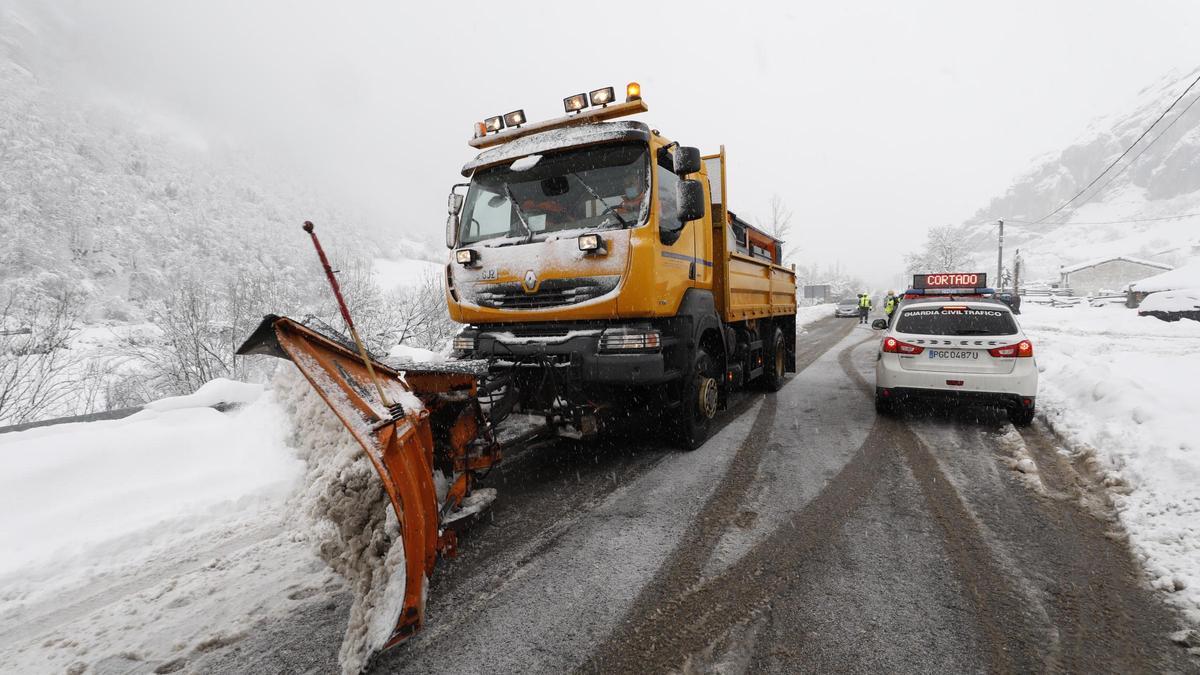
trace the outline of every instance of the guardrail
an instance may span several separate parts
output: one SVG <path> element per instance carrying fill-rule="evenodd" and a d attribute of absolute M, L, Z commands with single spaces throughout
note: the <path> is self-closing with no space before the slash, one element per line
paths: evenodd
<path fill-rule="evenodd" d="M 122 419 L 146 409 L 146 406 L 137 406 L 81 415 L 56 418 L 0 427 L 0 434 L 24 431 L 32 429 L 63 424 L 92 422 Z M 206 407 L 212 408 L 220 412 L 225 412 L 240 407 L 240 403 L 219 402 Z"/>

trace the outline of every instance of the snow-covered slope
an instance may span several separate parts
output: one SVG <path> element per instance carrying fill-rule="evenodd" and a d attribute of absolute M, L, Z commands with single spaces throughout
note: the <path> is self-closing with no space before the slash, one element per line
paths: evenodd
<path fill-rule="evenodd" d="M 1021 250 L 1030 278 L 1055 277 L 1059 266 L 1102 257 L 1123 255 L 1174 263 L 1190 254 L 1193 246 L 1200 246 L 1200 106 L 1187 107 L 1200 99 L 1200 84 L 1186 95 L 1116 167 L 1074 203 L 1039 225 L 1029 224 L 1051 212 L 1093 180 L 1137 138 L 1199 74 L 1200 70 L 1183 75 L 1173 73 L 1141 92 L 1127 109 L 1096 119 L 1076 142 L 1060 152 L 1049 153 L 1036 159 L 1032 168 L 966 223 L 966 235 L 980 262 L 994 264 L 996 219 L 1006 219 L 1006 251 Z M 1195 214 L 1184 218 L 1162 219 L 1182 214 Z M 1144 220 L 1135 224 L 1111 221 Z"/>
<path fill-rule="evenodd" d="M 1042 418 L 1067 440 L 1071 451 L 1093 459 L 1111 493 L 1122 525 L 1130 535 L 1131 545 L 1154 587 L 1165 592 L 1191 622 L 1200 621 L 1200 463 L 1200 449 L 1193 426 L 1197 408 L 1194 385 L 1200 378 L 1200 324 L 1193 321 L 1163 322 L 1118 306 L 1058 308 L 1027 304 L 1020 323 L 1033 342 L 1042 374 L 1038 403 Z"/>

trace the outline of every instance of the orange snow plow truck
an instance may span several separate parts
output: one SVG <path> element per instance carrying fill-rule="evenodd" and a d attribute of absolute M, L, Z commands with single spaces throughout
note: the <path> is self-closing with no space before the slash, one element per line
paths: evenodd
<path fill-rule="evenodd" d="M 446 292 L 450 318 L 466 325 L 453 341 L 455 360 L 419 366 L 379 361 L 337 334 L 282 317 L 268 316 L 237 353 L 264 354 L 292 360 L 365 450 L 381 478 L 401 526 L 405 556 L 405 601 L 387 648 L 413 634 L 423 623 L 425 589 L 438 555 L 453 555 L 458 530 L 493 501 L 495 491 L 475 484 L 501 457 L 501 448 L 541 434 L 582 438 L 645 422 L 646 428 L 667 429 L 671 439 L 688 450 L 704 444 L 713 418 L 733 390 L 753 384 L 774 392 L 795 368 L 795 274 L 782 265 L 782 242 L 742 221 L 727 206 L 725 149 L 707 156 L 670 140 L 642 122 L 617 119 L 648 111 L 637 83 L 628 85 L 624 102 L 616 102 L 612 87 L 564 98 L 565 117 L 529 124 L 520 110 L 479 123 L 469 144 L 482 151 L 462 168 L 469 181 L 451 188 L 446 242 L 452 253 L 446 268 Z M 439 471 L 449 480 L 434 482 L 432 472 Z"/>

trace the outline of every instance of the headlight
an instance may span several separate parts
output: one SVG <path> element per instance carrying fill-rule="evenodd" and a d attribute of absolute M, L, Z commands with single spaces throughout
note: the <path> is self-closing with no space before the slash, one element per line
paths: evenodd
<path fill-rule="evenodd" d="M 453 339 L 452 348 L 457 351 L 473 351 L 475 348 L 475 337 L 459 335 Z"/>
<path fill-rule="evenodd" d="M 567 113 L 574 113 L 580 111 L 588 106 L 587 94 L 580 93 L 567 97 L 563 99 L 564 108 Z"/>
<path fill-rule="evenodd" d="M 589 93 L 590 102 L 592 106 L 605 106 L 609 103 L 613 102 L 614 98 L 614 90 L 611 86 L 605 88 L 594 90 Z"/>
<path fill-rule="evenodd" d="M 455 252 L 455 258 L 457 263 L 466 266 L 472 266 L 478 261 L 478 253 L 472 249 L 460 249 Z"/>
<path fill-rule="evenodd" d="M 600 351 L 656 350 L 661 347 L 661 335 L 659 331 L 651 329 L 608 329 L 601 335 L 599 347 Z"/>
<path fill-rule="evenodd" d="M 504 120 L 502 116 L 495 116 L 484 119 L 484 125 L 487 132 L 499 132 L 504 126 Z"/>
<path fill-rule="evenodd" d="M 578 247 L 580 251 L 598 253 L 603 253 L 606 249 L 604 239 L 598 234 L 583 234 L 578 239 Z"/>
<path fill-rule="evenodd" d="M 518 110 L 506 114 L 503 116 L 505 125 L 511 128 L 518 127 L 526 122 L 526 118 L 523 110 Z"/>

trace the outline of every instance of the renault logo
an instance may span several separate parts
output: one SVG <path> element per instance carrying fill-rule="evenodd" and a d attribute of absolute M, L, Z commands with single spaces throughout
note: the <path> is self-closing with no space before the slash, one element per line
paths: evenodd
<path fill-rule="evenodd" d="M 538 282 L 537 276 L 533 270 L 529 270 L 525 273 L 523 282 L 526 292 L 532 292 L 536 289 Z"/>

